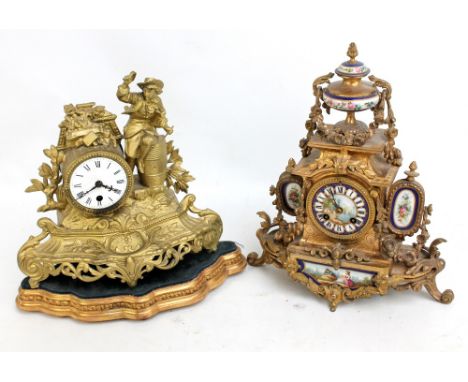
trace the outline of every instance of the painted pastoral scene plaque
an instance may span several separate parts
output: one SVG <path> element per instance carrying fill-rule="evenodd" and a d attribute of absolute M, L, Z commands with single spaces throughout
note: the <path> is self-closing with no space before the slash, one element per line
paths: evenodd
<path fill-rule="evenodd" d="M 369 286 L 373 284 L 372 279 L 377 273 L 375 272 L 361 270 L 357 270 L 343 267 L 335 269 L 331 266 L 310 261 L 298 260 L 299 267 L 298 271 L 311 278 L 316 283 L 319 285 L 339 285 L 346 288 L 355 289 L 362 286 Z"/>

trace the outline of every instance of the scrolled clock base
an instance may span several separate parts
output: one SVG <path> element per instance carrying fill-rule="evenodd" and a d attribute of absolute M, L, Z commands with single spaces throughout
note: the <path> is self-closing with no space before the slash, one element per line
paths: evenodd
<path fill-rule="evenodd" d="M 150 318 L 160 312 L 191 305 L 201 301 L 209 292 L 222 284 L 227 277 L 242 272 L 246 265 L 246 261 L 239 248 L 232 242 L 222 241 L 215 252 L 204 251 L 197 254 L 188 254 L 178 266 L 170 270 L 163 271 L 157 269 L 148 274 L 133 288 L 116 280 L 104 278 L 91 283 L 87 283 L 64 276 L 51 277 L 40 283 L 39 288 L 33 289 L 29 286 L 28 277 L 24 279 L 20 287 L 16 302 L 19 308 L 26 311 L 37 311 L 56 316 L 66 316 L 82 321 L 94 322 L 121 319 L 128 319 L 139 320 Z"/>
<path fill-rule="evenodd" d="M 18 264 L 23 273 L 27 274 L 30 286 L 34 288 L 49 277 L 64 275 L 86 282 L 93 282 L 104 277 L 121 280 L 132 287 L 148 272 L 156 268 L 167 270 L 176 266 L 190 252 L 199 252 L 203 249 L 212 250 L 216 247 L 222 232 L 222 223 L 218 214 L 209 209 L 199 209 L 194 206 L 195 196 L 189 193 L 179 202 L 171 189 L 164 188 L 158 191 L 146 189 L 145 197 L 132 198 L 119 210 L 109 215 L 97 216 L 85 216 L 75 209 L 69 209 L 61 224 L 56 224 L 49 218 L 39 218 L 38 225 L 42 232 L 35 236 L 31 236 L 20 249 L 18 256 Z"/>
<path fill-rule="evenodd" d="M 285 232 L 263 212 L 258 214 L 264 219 L 261 228 L 256 232 L 263 250 L 261 257 L 256 252 L 248 254 L 247 263 L 252 266 L 260 266 L 266 264 L 272 264 L 287 271 L 291 278 L 307 287 L 314 294 L 327 300 L 331 311 L 335 311 L 338 304 L 378 295 L 382 296 L 388 293 L 390 289 L 419 291 L 424 287 L 433 298 L 440 303 L 447 304 L 451 303 L 455 297 L 452 290 L 448 289 L 442 292 L 437 288 L 436 277 L 445 267 L 445 262 L 440 256 L 437 245 L 445 240 L 435 239 L 430 246 L 417 249 L 413 246 L 401 245 L 391 258 L 386 254 L 382 253 L 378 255 L 369 256 L 350 249 L 339 243 L 332 247 L 314 246 L 306 246 L 298 240 L 289 241 Z"/>

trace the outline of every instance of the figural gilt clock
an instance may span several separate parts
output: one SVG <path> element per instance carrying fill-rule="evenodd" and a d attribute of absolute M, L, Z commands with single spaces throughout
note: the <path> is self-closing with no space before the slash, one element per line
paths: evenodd
<path fill-rule="evenodd" d="M 388 82 L 369 75 L 370 69 L 357 59 L 357 46 L 351 42 L 348 51 L 349 60 L 341 64 L 335 72 L 342 80 L 331 82 L 334 72 L 320 77 L 313 82 L 314 104 L 306 124 L 307 134 L 299 143 L 303 157 L 298 163 L 292 158 L 275 186 L 270 189 L 278 213 L 273 220 L 264 212 L 258 212 L 263 221 L 257 235 L 263 250 L 262 255 L 250 254 L 247 261 L 252 265 L 272 264 L 287 271 L 293 279 L 303 284 L 315 294 L 328 300 L 331 311 L 335 310 L 338 303 L 375 295 L 385 295 L 390 288 L 419 290 L 424 286 L 434 299 L 443 303 L 450 303 L 454 297 L 452 290 L 438 291 L 435 277 L 445 266 L 437 247 L 445 239 L 435 239 L 428 245 L 429 234 L 427 228 L 432 210 L 432 205 L 426 206 L 424 188 L 414 179 L 418 176 L 416 162 L 411 163 L 404 179 L 395 181 L 402 159 L 401 152 L 395 146 L 397 131 L 391 103 L 392 89 Z M 323 111 L 330 113 L 331 108 L 346 113 L 346 118 L 334 124 L 325 123 Z M 356 114 L 367 110 L 373 111 L 373 119 L 369 125 L 357 119 Z M 412 245 L 405 244 L 404 239 L 418 233 Z M 292 216 L 296 221 L 288 222 L 285 214 Z"/>
<path fill-rule="evenodd" d="M 44 192 L 47 202 L 39 208 L 40 212 L 57 211 L 57 222 L 45 216 L 37 221 L 41 232 L 27 240 L 17 253 L 20 270 L 28 276 L 22 281 L 17 301 L 18 308 L 29 311 L 39 311 L 58 316 L 67 316 L 86 321 L 102 321 L 122 318 L 143 319 L 162 311 L 192 304 L 201 300 L 208 292 L 222 283 L 225 278 L 244 269 L 246 262 L 239 249 L 233 242 L 220 242 L 223 221 L 214 210 L 195 208 L 195 195 L 188 194 L 180 202 L 175 194 L 188 191 L 188 183 L 195 179 L 182 166 L 182 157 L 172 141 L 166 139 L 174 130 L 168 123 L 165 110 L 160 97 L 164 84 L 158 79 L 148 78 L 137 84 L 142 92 L 131 92 L 129 86 L 137 74 L 131 71 L 117 89 L 117 99 L 128 104 L 124 112 L 129 118 L 122 135 L 116 123 L 116 115 L 91 102 L 64 106 L 65 116 L 61 123 L 58 144 L 43 151 L 51 162 L 42 164 L 39 169 L 40 179 L 33 179 L 26 192 Z"/>

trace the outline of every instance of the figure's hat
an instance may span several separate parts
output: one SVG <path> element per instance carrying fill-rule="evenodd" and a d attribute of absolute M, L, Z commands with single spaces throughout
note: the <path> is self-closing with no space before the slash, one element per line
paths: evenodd
<path fill-rule="evenodd" d="M 143 82 L 138 83 L 138 85 L 141 89 L 148 88 L 153 88 L 158 90 L 162 90 L 164 86 L 164 83 L 160 80 L 151 77 L 147 77 Z"/>

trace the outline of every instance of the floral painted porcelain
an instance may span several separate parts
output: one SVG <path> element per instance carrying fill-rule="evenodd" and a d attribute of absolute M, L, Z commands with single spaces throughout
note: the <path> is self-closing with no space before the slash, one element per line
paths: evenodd
<path fill-rule="evenodd" d="M 287 205 L 290 209 L 294 211 L 295 209 L 300 207 L 302 204 L 302 197 L 301 193 L 302 189 L 301 185 L 295 182 L 289 182 L 291 183 L 287 183 L 283 186 L 284 190 L 284 199 Z"/>
<path fill-rule="evenodd" d="M 334 72 L 342 78 L 342 81 L 337 81 L 332 83 L 324 90 L 323 99 L 328 106 L 334 109 L 342 111 L 361 111 L 369 109 L 375 106 L 379 100 L 379 95 L 374 85 L 371 82 L 360 80 L 370 74 L 370 69 L 360 61 L 355 60 L 355 58 L 350 58 L 350 60 L 343 62 Z"/>
<path fill-rule="evenodd" d="M 422 186 L 416 181 L 399 180 L 393 184 L 389 191 L 388 202 L 390 206 L 389 223 L 389 229 L 396 234 L 404 234 L 411 235 L 416 232 L 421 222 L 424 208 L 424 192 Z"/>
<path fill-rule="evenodd" d="M 378 103 L 379 99 L 378 93 L 372 97 L 364 98 L 346 98 L 334 96 L 327 92 L 324 92 L 324 100 L 327 105 L 334 109 L 342 111 L 360 111 L 369 109 L 373 107 Z"/>
<path fill-rule="evenodd" d="M 394 198 L 393 209 L 391 218 L 393 225 L 399 229 L 406 229 L 411 226 L 414 222 L 416 215 L 415 213 L 417 208 L 418 202 L 418 198 L 417 194 L 414 190 L 406 189 L 400 189 L 396 194 Z"/>
<path fill-rule="evenodd" d="M 335 73 L 342 77 L 351 77 L 349 76 L 358 77 L 365 77 L 370 73 L 370 69 L 367 67 L 363 63 L 359 61 L 351 62 L 351 60 L 347 60 L 349 61 L 343 62 L 337 69 L 336 67 Z"/>

